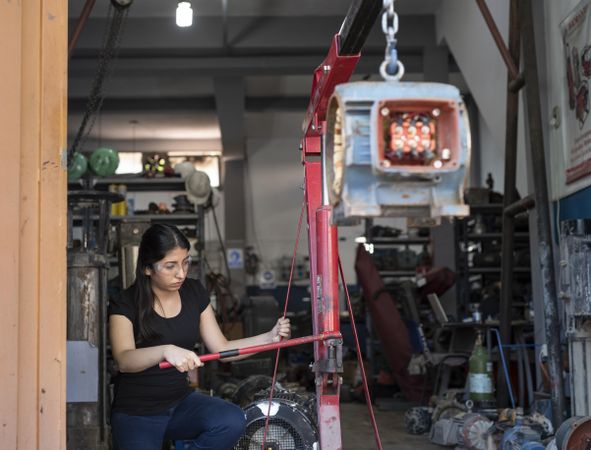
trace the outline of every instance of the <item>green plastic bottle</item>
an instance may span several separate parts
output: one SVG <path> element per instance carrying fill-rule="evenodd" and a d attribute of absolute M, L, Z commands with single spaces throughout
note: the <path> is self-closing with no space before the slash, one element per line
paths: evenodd
<path fill-rule="evenodd" d="M 478 401 L 489 401 L 494 400 L 494 391 L 492 377 L 492 364 L 489 360 L 487 352 L 482 345 L 482 334 L 478 332 L 475 344 L 474 349 L 469 359 L 469 381 L 470 399 Z"/>

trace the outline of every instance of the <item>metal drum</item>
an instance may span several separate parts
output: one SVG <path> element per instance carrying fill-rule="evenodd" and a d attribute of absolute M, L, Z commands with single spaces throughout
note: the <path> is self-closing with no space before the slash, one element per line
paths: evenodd
<path fill-rule="evenodd" d="M 576 416 L 568 419 L 560 426 L 555 436 L 556 442 L 556 446 L 558 450 L 591 450 L 591 417 L 584 417 Z"/>
<path fill-rule="evenodd" d="M 67 348 L 68 375 L 67 390 L 67 450 L 102 450 L 107 448 L 106 413 L 106 385 L 104 353 L 99 349 L 104 349 L 106 336 L 105 328 L 106 318 L 105 310 L 106 282 L 106 260 L 104 256 L 90 253 L 73 253 L 68 254 L 68 303 Z"/>

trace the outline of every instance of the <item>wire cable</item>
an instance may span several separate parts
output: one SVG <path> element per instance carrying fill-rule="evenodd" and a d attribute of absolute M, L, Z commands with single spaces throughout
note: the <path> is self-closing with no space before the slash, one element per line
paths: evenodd
<path fill-rule="evenodd" d="M 213 215 L 215 227 L 217 235 L 222 251 L 224 263 L 227 274 L 227 281 L 228 287 L 232 283 L 230 270 L 228 264 L 226 250 L 221 234 L 215 211 L 215 208 L 212 204 L 211 210 Z"/>
<path fill-rule="evenodd" d="M 360 366 L 363 387 L 367 405 L 378 449 L 382 450 L 382 445 L 374 412 L 369 391 L 368 383 L 360 347 L 359 340 L 349 293 L 341 263 L 340 256 L 338 259 L 338 265 L 342 284 L 345 292 L 351 323 L 351 325 L 355 341 L 358 362 Z"/>
<path fill-rule="evenodd" d="M 292 259 L 290 273 L 284 306 L 283 317 L 284 319 L 286 316 L 288 307 L 289 297 L 291 290 L 295 261 L 300 238 L 302 221 L 305 211 L 306 201 L 304 197 L 299 218 L 294 249 Z M 277 375 L 280 351 L 280 349 L 277 349 L 273 374 L 268 403 L 268 408 L 265 421 L 265 425 L 261 450 L 265 450 L 266 439 L 268 431 L 271 407 Z"/>
<path fill-rule="evenodd" d="M 103 37 L 103 43 L 98 60 L 98 66 L 93 79 L 89 96 L 88 96 L 83 118 L 67 154 L 67 162 L 70 163 L 75 152 L 82 148 L 92 129 L 98 113 L 101 109 L 105 98 L 105 86 L 113 73 L 114 63 L 117 58 L 124 29 L 129 9 L 128 7 L 115 7 L 109 3 L 106 26 Z"/>

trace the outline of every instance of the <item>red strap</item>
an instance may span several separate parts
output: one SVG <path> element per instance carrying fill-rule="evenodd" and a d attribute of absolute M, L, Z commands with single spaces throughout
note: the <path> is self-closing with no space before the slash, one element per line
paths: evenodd
<path fill-rule="evenodd" d="M 299 218 L 296 236 L 296 240 L 293 253 L 291 265 L 290 273 L 284 307 L 283 318 L 285 318 L 287 313 L 289 297 L 291 289 L 296 256 L 300 237 L 301 227 L 305 209 L 306 203 L 304 198 Z M 269 423 L 271 405 L 276 381 L 280 353 L 280 349 L 278 349 L 276 355 L 274 370 L 268 403 L 268 410 L 266 415 L 265 426 L 261 450 L 266 450 L 265 447 Z"/>
<path fill-rule="evenodd" d="M 340 256 L 338 262 L 342 284 L 345 291 L 357 353 L 358 360 L 361 370 L 362 381 L 371 421 L 378 450 L 383 450 L 378 428 L 373 409 L 360 347 L 359 340 L 350 298 L 341 263 Z M 285 318 L 287 313 L 289 297 L 293 278 L 293 273 L 295 265 L 295 260 L 300 237 L 301 226 L 306 204 L 304 199 L 298 223 L 296 238 L 292 260 L 288 285 L 284 308 L 283 318 Z M 268 431 L 271 404 L 273 397 L 277 375 L 280 350 L 277 351 L 268 404 L 262 445 L 260 450 L 265 450 L 266 439 Z"/>
<path fill-rule="evenodd" d="M 367 380 L 360 347 L 359 340 L 350 298 L 341 263 L 340 256 L 338 262 L 341 281 L 345 291 L 352 329 L 355 341 L 357 353 L 358 362 L 361 369 L 361 374 L 365 397 L 374 431 L 377 446 L 379 450 L 382 450 L 382 446 L 378 428 L 373 409 L 371 399 L 369 392 Z"/>

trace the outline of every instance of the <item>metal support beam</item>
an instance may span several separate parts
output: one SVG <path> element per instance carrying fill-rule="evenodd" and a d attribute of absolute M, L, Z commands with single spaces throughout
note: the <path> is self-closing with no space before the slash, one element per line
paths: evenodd
<path fill-rule="evenodd" d="M 510 50 L 508 50 L 498 29 L 490 11 L 487 6 L 485 0 L 476 0 L 477 4 L 493 38 L 498 48 L 502 58 L 506 65 L 512 80 L 519 77 L 518 67 L 518 62 Z"/>
<path fill-rule="evenodd" d="M 186 96 L 181 98 L 173 97 L 144 98 L 138 97 L 110 98 L 106 100 L 101 109 L 101 113 L 130 111 L 149 112 L 175 111 L 198 112 L 214 112 L 216 108 L 216 101 L 214 95 L 209 96 Z M 297 111 L 302 112 L 306 107 L 310 98 L 304 96 L 276 97 L 263 97 L 245 97 L 245 112 L 275 111 L 282 112 Z M 86 98 L 69 98 L 68 107 L 70 114 L 84 112 L 86 104 Z"/>
<path fill-rule="evenodd" d="M 244 160 L 245 154 L 244 105 L 245 93 L 244 79 L 240 77 L 219 77 L 214 80 L 214 87 L 217 113 L 220 127 L 223 152 L 222 180 L 224 192 L 224 220 L 225 230 L 224 237 L 228 248 L 239 248 L 244 249 L 246 238 L 246 218 L 244 191 Z M 230 274 L 234 293 L 240 295 L 245 292 L 245 274 L 243 269 L 232 269 Z"/>
<path fill-rule="evenodd" d="M 214 79 L 215 100 L 217 113 L 222 136 L 222 142 L 224 150 L 224 157 L 234 159 L 244 159 L 244 135 L 245 88 L 243 77 L 229 77 L 218 77 Z"/>
<path fill-rule="evenodd" d="M 68 58 L 71 58 L 74 48 L 75 48 L 80 35 L 83 29 L 94 6 L 96 0 L 87 0 L 85 4 L 78 20 L 75 25 L 74 30 L 70 39 L 68 47 Z"/>
<path fill-rule="evenodd" d="M 110 81 L 110 98 L 114 97 L 112 91 L 117 86 L 117 80 L 140 79 L 152 80 L 156 77 L 165 82 L 178 82 L 188 77 L 225 76 L 232 74 L 236 76 L 279 75 L 310 75 L 325 55 L 318 51 L 307 51 L 292 55 L 264 54 L 259 53 L 230 57 L 216 55 L 192 56 L 185 56 L 172 53 L 165 55 L 159 53 L 152 55 L 120 55 L 117 61 L 117 69 Z M 75 53 L 69 65 L 69 77 L 89 85 L 96 70 L 96 61 L 95 54 L 83 58 L 78 56 L 79 52 Z M 402 44 L 399 48 L 399 58 L 403 60 L 408 73 L 420 73 L 423 68 L 422 56 L 420 50 L 413 48 L 405 48 Z M 358 66 L 358 73 L 377 73 L 380 64 L 383 60 L 383 49 L 379 52 L 365 52 Z M 450 72 L 459 72 L 458 66 L 450 62 Z M 136 89 L 129 83 L 125 83 L 126 88 Z M 174 86 L 164 85 L 161 89 L 168 89 Z M 144 95 L 154 95 L 153 90 Z"/>
<path fill-rule="evenodd" d="M 530 149 L 535 190 L 535 198 L 537 214 L 539 261 L 542 283 L 542 298 L 544 306 L 546 343 L 548 348 L 548 367 L 551 384 L 551 395 L 554 426 L 558 427 L 563 421 L 565 413 L 564 393 L 562 379 L 560 333 L 560 322 L 556 289 L 551 222 L 551 216 L 548 192 L 542 124 L 536 49 L 532 5 L 531 0 L 519 0 L 520 25 L 523 37 L 523 51 L 526 97 L 526 110 L 530 139 Z"/>
<path fill-rule="evenodd" d="M 520 213 L 527 211 L 535 206 L 535 198 L 533 195 L 529 195 L 504 207 L 504 215 L 510 217 L 514 217 Z"/>
<path fill-rule="evenodd" d="M 513 259 L 514 239 L 514 215 L 503 214 L 502 221 L 502 232 L 501 296 L 500 313 L 500 329 L 501 339 L 504 344 L 510 344 L 512 335 L 511 328 L 513 289 L 513 269 L 514 263 Z M 516 196 L 515 188 L 516 182 L 517 150 L 519 93 L 508 90 L 506 104 L 505 166 L 504 173 L 504 208 L 507 208 L 515 202 Z M 519 17 L 517 6 L 518 0 L 511 0 L 509 20 L 509 53 L 508 57 L 510 61 L 519 64 L 520 52 L 520 40 Z M 508 387 L 504 377 L 499 377 L 497 393 L 498 407 L 508 407 Z M 513 75 L 509 72 L 507 83 L 511 82 Z M 505 360 L 509 360 L 508 350 L 504 350 L 505 354 Z"/>
<path fill-rule="evenodd" d="M 326 44 L 341 26 L 341 32 L 349 32 L 342 43 L 345 47 L 338 50 L 344 54 L 355 54 L 354 50 L 364 44 L 366 50 L 383 53 L 384 37 L 380 27 L 372 27 L 382 6 L 381 0 L 365 0 L 361 3 L 372 3 L 373 16 L 348 17 L 343 21 L 342 16 L 273 16 L 244 17 L 229 16 L 226 21 L 226 36 L 228 48 L 224 50 L 224 19 L 220 16 L 200 16 L 196 25 L 180 32 L 171 17 L 129 17 L 126 23 L 125 39 L 121 43 L 119 58 L 149 56 L 169 56 L 180 53 L 194 58 L 230 54 L 235 57 L 257 54 L 264 55 L 293 55 L 316 52 L 326 54 Z M 405 15 L 400 17 L 401 26 L 397 38 L 401 45 L 418 49 L 435 43 L 435 17 L 431 15 Z M 75 57 L 91 54 L 96 58 L 107 19 L 91 17 L 86 23 L 85 30 L 78 41 Z M 364 36 L 358 34 L 354 39 L 354 33 L 365 32 Z M 366 9 L 359 9 L 357 13 L 362 14 Z M 75 25 L 73 20 L 70 25 L 73 30 Z"/>
<path fill-rule="evenodd" d="M 382 2 L 378 0 L 354 0 L 351 5 L 339 32 L 341 41 L 339 51 L 340 55 L 353 55 L 358 54 L 361 50 L 382 8 Z"/>

